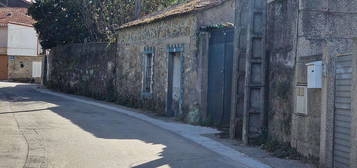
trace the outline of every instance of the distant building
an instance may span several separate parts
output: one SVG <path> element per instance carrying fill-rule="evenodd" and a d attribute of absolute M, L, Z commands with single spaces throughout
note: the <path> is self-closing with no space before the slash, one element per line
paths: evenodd
<path fill-rule="evenodd" d="M 42 49 L 39 43 L 38 37 L 36 32 L 33 26 L 32 26 L 35 22 L 31 17 L 27 15 L 27 8 L 9 7 L 0 8 L 0 80 L 16 80 L 25 81 L 36 80 L 36 81 L 40 80 L 41 74 L 41 70 L 42 58 L 40 55 Z"/>

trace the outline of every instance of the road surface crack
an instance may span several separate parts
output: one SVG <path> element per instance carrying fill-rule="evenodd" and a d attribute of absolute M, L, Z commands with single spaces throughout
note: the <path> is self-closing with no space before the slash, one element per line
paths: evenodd
<path fill-rule="evenodd" d="M 47 156 L 46 146 L 42 137 L 39 132 L 35 129 L 29 129 L 25 127 L 28 127 L 33 128 L 37 126 L 32 124 L 34 123 L 28 123 L 24 124 L 26 126 L 22 128 L 21 124 L 23 124 L 15 114 L 13 114 L 13 117 L 16 122 L 18 129 L 20 133 L 23 137 L 27 145 L 27 152 L 25 162 L 23 166 L 23 168 L 31 168 L 36 167 L 43 168 L 47 168 L 48 163 Z M 9 110 L 14 111 L 12 106 L 10 102 L 9 105 Z"/>

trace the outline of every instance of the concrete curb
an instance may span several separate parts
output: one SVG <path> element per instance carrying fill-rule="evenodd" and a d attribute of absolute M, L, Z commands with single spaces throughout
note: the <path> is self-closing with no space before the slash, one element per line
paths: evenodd
<path fill-rule="evenodd" d="M 206 148 L 223 156 L 233 160 L 240 163 L 248 168 L 272 168 L 272 167 L 254 159 L 223 144 L 207 137 L 201 136 L 204 134 L 212 134 L 219 133 L 219 131 L 215 129 L 206 127 L 196 126 L 186 124 L 169 122 L 156 119 L 150 117 L 139 113 L 109 105 L 90 100 L 86 100 L 76 97 L 43 89 L 35 89 L 42 93 L 51 95 L 75 101 L 82 103 L 88 104 L 114 111 L 148 122 L 163 129 L 167 130 L 183 137 L 196 143 L 201 145 Z"/>

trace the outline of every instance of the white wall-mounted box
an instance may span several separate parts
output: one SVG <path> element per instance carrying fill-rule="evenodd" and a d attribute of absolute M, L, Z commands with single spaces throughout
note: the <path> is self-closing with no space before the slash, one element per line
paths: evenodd
<path fill-rule="evenodd" d="M 307 80 L 308 88 L 322 88 L 322 61 L 314 61 L 316 62 L 311 62 L 307 64 Z"/>

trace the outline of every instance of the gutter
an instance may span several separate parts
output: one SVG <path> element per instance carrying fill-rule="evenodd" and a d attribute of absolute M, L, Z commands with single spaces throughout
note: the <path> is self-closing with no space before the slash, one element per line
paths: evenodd
<path fill-rule="evenodd" d="M 8 22 L 8 24 L 20 25 L 21 26 L 33 27 L 33 25 L 24 23 L 14 22 Z"/>

